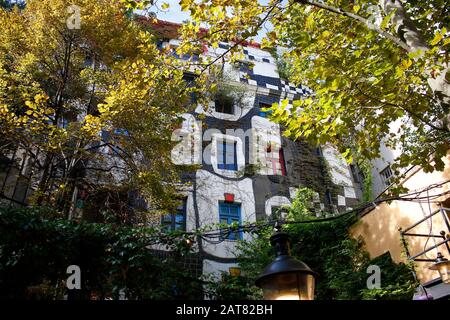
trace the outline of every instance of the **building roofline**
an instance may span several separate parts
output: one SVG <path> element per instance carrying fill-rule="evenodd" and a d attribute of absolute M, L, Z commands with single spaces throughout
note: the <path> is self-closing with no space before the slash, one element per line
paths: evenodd
<path fill-rule="evenodd" d="M 141 15 L 135 15 L 138 22 L 146 24 L 151 26 L 155 31 L 159 32 L 163 35 L 165 35 L 164 33 L 171 36 L 170 38 L 179 35 L 178 30 L 182 25 L 181 23 L 172 22 L 166 20 L 154 19 Z M 242 41 L 241 45 L 248 47 L 252 47 L 254 48 L 261 49 L 261 44 L 252 40 L 248 41 Z M 205 34 L 210 30 L 206 28 L 200 28 L 200 34 Z"/>

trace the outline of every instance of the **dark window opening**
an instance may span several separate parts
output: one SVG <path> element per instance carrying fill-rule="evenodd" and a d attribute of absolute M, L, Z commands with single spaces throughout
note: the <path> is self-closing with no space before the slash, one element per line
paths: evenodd
<path fill-rule="evenodd" d="M 332 205 L 332 196 L 330 191 L 328 189 L 325 193 L 325 201 L 327 205 Z"/>
<path fill-rule="evenodd" d="M 184 73 L 183 78 L 183 79 L 186 83 L 188 88 L 191 88 L 195 86 L 195 83 L 197 76 L 191 73 Z M 196 104 L 198 99 L 197 100 L 197 95 L 195 92 L 191 92 L 189 93 L 190 97 L 190 104 Z"/>
<path fill-rule="evenodd" d="M 350 168 L 352 177 L 354 181 L 355 182 L 359 183 L 361 182 L 361 178 L 360 171 L 357 165 L 351 164 L 350 163 Z"/>
<path fill-rule="evenodd" d="M 186 206 L 187 198 L 183 199 L 181 204 L 177 207 L 175 212 L 174 213 L 170 213 L 162 216 L 162 220 L 161 223 L 163 227 L 163 228 L 166 232 L 177 231 L 185 231 L 186 229 Z"/>
<path fill-rule="evenodd" d="M 249 75 L 253 75 L 253 66 L 249 63 L 251 62 L 240 61 L 239 64 L 240 71 Z"/>
<path fill-rule="evenodd" d="M 228 114 L 234 114 L 234 101 L 233 97 L 220 93 L 216 95 L 215 102 L 215 111 L 218 112 Z"/>
<path fill-rule="evenodd" d="M 319 145 L 316 149 L 316 155 L 320 157 L 323 157 L 323 153 L 321 148 Z"/>

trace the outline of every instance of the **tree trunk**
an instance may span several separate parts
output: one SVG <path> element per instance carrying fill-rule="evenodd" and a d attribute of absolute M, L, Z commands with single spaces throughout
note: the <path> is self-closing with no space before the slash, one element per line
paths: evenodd
<path fill-rule="evenodd" d="M 47 191 L 47 183 L 49 178 L 50 170 L 52 163 L 53 159 L 53 155 L 49 154 L 46 154 L 43 167 L 43 170 L 40 181 L 39 181 L 37 189 L 40 193 L 36 201 L 36 205 L 40 206 L 43 204 L 45 196 L 45 192 Z"/>
<path fill-rule="evenodd" d="M 427 51 L 428 47 L 422 35 L 408 16 L 400 0 L 380 0 L 380 5 L 388 16 L 393 10 L 397 10 L 393 16 L 392 21 L 394 23 L 396 31 L 399 37 L 407 44 L 410 49 L 409 52 L 415 52 L 419 50 Z"/>
<path fill-rule="evenodd" d="M 420 50 L 426 52 L 429 48 L 423 36 L 415 26 L 413 21 L 409 18 L 405 9 L 401 1 L 399 0 L 380 0 L 380 4 L 387 16 L 394 10 L 396 10 L 392 18 L 398 36 L 410 47 L 409 52 L 416 52 Z M 445 76 L 450 70 L 448 62 L 443 66 L 444 68 L 438 76 L 434 77 L 431 70 L 427 70 L 428 78 L 428 83 L 444 111 L 447 113 L 447 117 L 443 121 L 444 126 L 450 129 L 450 115 L 448 114 L 450 110 L 450 88 L 449 83 L 445 80 Z"/>

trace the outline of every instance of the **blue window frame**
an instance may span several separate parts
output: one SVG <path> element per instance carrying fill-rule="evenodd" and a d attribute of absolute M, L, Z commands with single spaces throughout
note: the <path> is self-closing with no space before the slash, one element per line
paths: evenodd
<path fill-rule="evenodd" d="M 60 127 L 66 129 L 67 129 L 69 122 L 66 118 L 62 118 L 60 122 Z"/>
<path fill-rule="evenodd" d="M 186 229 L 186 203 L 187 199 L 183 199 L 181 204 L 177 207 L 176 212 L 168 214 L 162 216 L 162 220 L 161 222 L 163 226 L 163 228 L 166 232 L 177 231 L 185 231 Z"/>
<path fill-rule="evenodd" d="M 191 73 L 184 73 L 183 78 L 188 88 L 195 86 L 195 83 L 197 76 Z M 190 95 L 190 103 L 195 104 L 197 103 L 197 96 L 195 92 L 192 92 L 188 95 Z"/>
<path fill-rule="evenodd" d="M 219 48 L 227 50 L 231 48 L 230 47 L 228 44 L 220 43 L 219 44 Z"/>
<path fill-rule="evenodd" d="M 320 157 L 324 157 L 323 156 L 322 150 L 320 146 L 319 145 L 316 149 L 316 155 Z"/>
<path fill-rule="evenodd" d="M 264 111 L 261 109 L 266 108 L 271 108 L 271 105 L 266 103 L 260 102 L 259 105 L 260 110 L 259 115 L 260 116 L 266 118 L 268 118 L 266 117 L 272 113 L 272 111 L 270 110 L 268 111 Z"/>
<path fill-rule="evenodd" d="M 217 161 L 219 169 L 232 170 L 237 171 L 237 162 L 236 141 L 229 141 L 217 139 Z"/>
<path fill-rule="evenodd" d="M 230 225 L 234 223 L 241 224 L 241 205 L 237 203 L 231 203 L 219 202 L 219 223 L 224 224 Z M 242 232 L 227 232 L 223 237 L 224 239 L 233 240 L 237 240 L 242 239 Z"/>
<path fill-rule="evenodd" d="M 326 190 L 325 196 L 325 200 L 326 204 L 331 205 L 333 204 L 332 197 L 330 190 Z"/>
<path fill-rule="evenodd" d="M 120 135 L 129 136 L 129 134 L 128 130 L 119 128 L 115 128 L 117 129 L 114 129 L 113 133 L 116 135 Z"/>

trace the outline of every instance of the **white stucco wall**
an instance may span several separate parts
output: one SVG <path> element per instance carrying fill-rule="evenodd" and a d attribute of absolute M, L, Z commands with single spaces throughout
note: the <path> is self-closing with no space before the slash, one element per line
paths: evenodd
<path fill-rule="evenodd" d="M 382 142 L 380 148 L 380 153 L 381 157 L 371 161 L 372 169 L 372 193 L 374 198 L 381 194 L 387 187 L 384 183 L 380 174 L 380 172 L 393 163 L 395 158 L 400 155 L 400 150 L 393 150 L 389 148 Z"/>
<path fill-rule="evenodd" d="M 225 200 L 224 193 L 232 193 L 235 197 L 235 203 L 241 203 L 241 221 L 244 225 L 247 222 L 256 222 L 255 205 L 255 200 L 253 194 L 253 189 L 252 180 L 248 178 L 236 181 L 225 179 L 218 176 L 205 170 L 198 170 L 196 174 L 197 187 L 196 196 L 199 214 L 199 221 L 200 227 L 219 223 L 219 202 Z M 219 257 L 233 257 L 236 250 L 236 241 L 226 240 L 218 244 L 210 244 L 203 241 L 203 245 L 206 252 Z M 195 229 L 195 213 L 193 203 L 188 202 L 187 215 L 187 230 L 191 230 Z M 251 239 L 249 234 L 243 233 L 243 237 L 246 241 Z"/>
<path fill-rule="evenodd" d="M 202 133 L 201 122 L 196 120 L 194 116 L 186 113 L 181 116 L 185 119 L 184 120 L 180 129 L 174 130 L 171 140 L 180 142 L 171 150 L 171 159 L 175 165 L 184 165 L 201 164 L 202 154 Z"/>
<path fill-rule="evenodd" d="M 203 270 L 204 274 L 206 274 L 213 275 L 218 281 L 220 278 L 221 272 L 224 272 L 229 273 L 229 268 L 232 267 L 238 267 L 238 264 L 232 263 L 222 263 L 210 260 L 205 259 L 204 261 L 203 259 Z"/>
<path fill-rule="evenodd" d="M 272 213 L 272 207 L 290 206 L 291 205 L 291 201 L 286 197 L 282 196 L 274 196 L 266 200 L 265 205 L 265 212 L 267 217 L 270 217 Z M 283 218 L 285 218 L 284 215 Z"/>
<path fill-rule="evenodd" d="M 269 144 L 273 145 L 276 149 L 281 147 L 281 139 L 280 126 L 264 117 L 256 116 L 252 116 L 251 123 L 253 131 L 253 143 L 250 149 L 250 163 L 256 164 L 260 164 L 259 173 L 264 175 L 266 174 L 273 175 L 273 169 L 271 166 L 267 167 L 266 164 L 266 151 Z"/>
<path fill-rule="evenodd" d="M 351 171 L 346 161 L 336 149 L 330 145 L 321 146 L 322 152 L 324 159 L 328 162 L 331 178 L 333 183 L 340 186 L 344 187 L 344 195 L 337 195 L 338 206 L 347 206 L 346 199 L 347 198 L 357 199 L 357 193 L 354 186 Z"/>
<path fill-rule="evenodd" d="M 335 148 L 329 145 L 323 145 L 322 148 L 322 152 L 325 159 L 328 162 L 332 180 L 336 185 L 352 187 L 353 185 L 352 179 L 351 175 L 350 170 L 345 160 Z"/>

